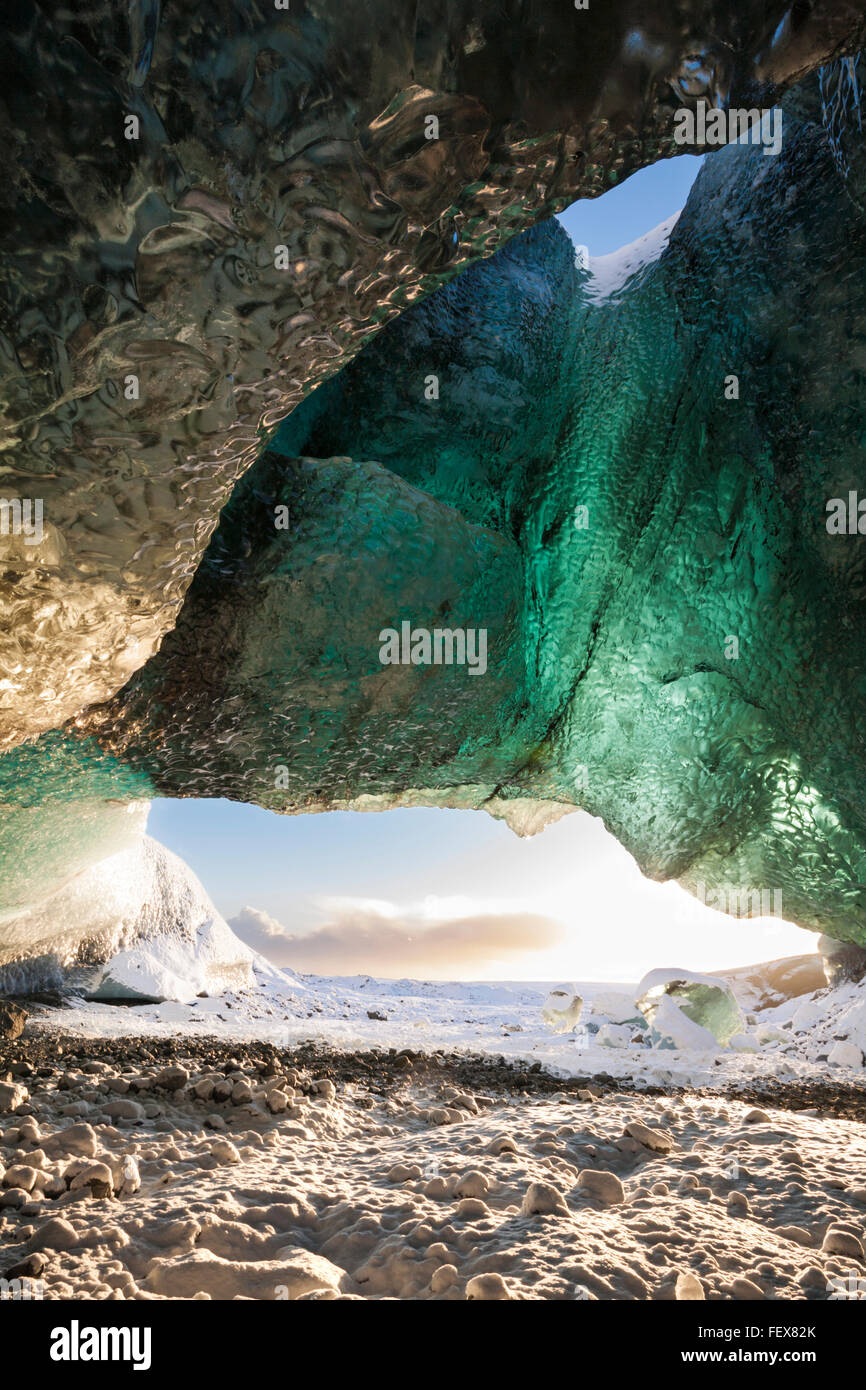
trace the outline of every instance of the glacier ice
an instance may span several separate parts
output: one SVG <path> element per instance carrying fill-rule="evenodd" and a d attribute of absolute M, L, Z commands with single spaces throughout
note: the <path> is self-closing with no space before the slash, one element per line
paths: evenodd
<path fill-rule="evenodd" d="M 767 45 L 765 6 L 757 0 L 701 0 L 675 19 L 661 4 L 652 5 L 653 53 L 635 44 L 632 6 L 610 2 L 598 23 L 565 3 L 458 0 L 421 18 L 401 0 L 376 0 L 360 26 L 352 5 L 316 5 L 300 11 L 223 0 L 212 23 L 193 5 L 148 6 L 153 31 L 141 44 L 141 7 L 100 0 L 65 7 L 18 0 L 6 26 L 0 164 L 5 230 L 0 278 L 5 314 L 0 369 L 4 458 L 14 452 L 10 495 L 44 501 L 46 537 L 38 555 L 0 536 L 4 598 L 14 607 L 15 623 L 0 630 L 0 746 L 57 726 L 88 704 L 110 697 L 150 657 L 170 628 L 232 488 L 259 456 L 261 441 L 310 391 L 344 365 L 381 325 L 526 226 L 680 148 L 673 139 L 677 109 L 702 95 L 679 82 L 691 53 L 714 34 L 703 96 L 771 102 L 805 72 L 866 42 L 866 25 L 845 0 L 819 0 L 798 23 L 795 43 Z"/>
<path fill-rule="evenodd" d="M 79 949 L 84 921 L 105 941 L 97 906 L 52 921 L 49 913 L 113 857 L 140 849 L 142 809 L 151 796 L 229 796 L 285 812 L 423 804 L 485 808 L 527 833 L 577 805 L 601 817 L 652 878 L 780 894 L 785 917 L 846 942 L 866 941 L 866 822 L 862 759 L 864 579 L 859 537 L 827 530 L 826 503 L 857 489 L 866 417 L 861 326 L 866 316 L 860 97 L 835 60 L 866 43 L 866 19 L 841 0 L 820 0 L 800 17 L 796 42 L 765 43 L 763 4 L 699 2 L 677 26 L 659 6 L 664 58 L 654 66 L 627 44 L 629 6 L 611 4 L 592 44 L 570 43 L 571 7 L 520 6 L 516 26 L 546 37 L 515 65 L 504 60 L 497 3 L 472 5 L 472 42 L 434 60 L 438 37 L 385 5 L 371 11 L 389 42 L 360 45 L 347 11 L 311 18 L 304 37 L 288 16 L 249 21 L 242 0 L 226 0 L 226 24 L 204 29 L 184 7 L 167 7 L 149 62 L 105 0 L 77 19 L 24 2 L 10 27 L 1 187 L 11 223 L 0 271 L 10 308 L 0 365 L 7 489 L 44 500 L 45 551 L 0 536 L 0 740 L 0 946 L 8 963 L 33 951 Z M 575 265 L 572 243 L 548 217 L 577 195 L 595 195 L 648 160 L 670 155 L 683 68 L 699 35 L 718 35 L 706 83 L 732 101 L 783 100 L 786 138 L 776 159 L 744 145 L 711 152 L 680 218 L 594 272 Z M 381 666 L 377 633 L 404 623 L 488 633 L 487 673 L 469 681 L 461 667 Z M 132 45 L 141 139 L 117 148 L 100 123 L 121 117 Z M 55 100 L 22 145 L 15 113 L 20 84 L 40 91 L 50 70 Z M 324 80 L 325 47 L 356 54 L 356 91 Z M 422 140 L 419 118 L 436 101 L 442 140 Z"/>
<path fill-rule="evenodd" d="M 542 1017 L 555 1033 L 565 1033 L 575 1030 L 580 1020 L 583 1001 L 574 986 L 557 988 L 550 991 L 542 1007 Z"/>
<path fill-rule="evenodd" d="M 649 1026 L 649 1038 L 653 1046 L 706 1049 L 727 1045 L 732 1037 L 744 1030 L 745 1020 L 730 985 L 723 979 L 690 971 L 673 969 L 656 969 L 645 975 L 636 989 L 636 1004 Z"/>
<path fill-rule="evenodd" d="M 254 953 L 236 937 L 213 905 L 198 879 L 181 859 L 147 836 L 134 846 L 89 867 L 24 912 L 0 922 L 0 991 L 21 992 L 62 985 L 102 998 L 145 998 L 190 1000 L 203 991 L 209 994 L 253 985 Z"/>

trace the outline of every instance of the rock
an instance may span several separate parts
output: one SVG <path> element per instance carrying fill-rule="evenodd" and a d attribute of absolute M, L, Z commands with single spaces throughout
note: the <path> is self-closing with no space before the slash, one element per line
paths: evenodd
<path fill-rule="evenodd" d="M 67 1250 L 74 1248 L 79 1244 L 79 1236 L 70 1223 L 64 1218 L 54 1217 L 38 1229 L 31 1238 L 30 1244 L 35 1246 L 37 1251 L 42 1249 Z"/>
<path fill-rule="evenodd" d="M 8 1280 L 17 1278 L 38 1279 L 44 1271 L 47 1262 L 45 1256 L 40 1252 L 34 1252 L 7 1269 L 3 1277 Z"/>
<path fill-rule="evenodd" d="M 323 1257 L 298 1247 L 289 1247 L 279 1249 L 273 1260 L 230 1260 L 204 1249 L 198 1249 L 181 1256 L 155 1260 L 141 1286 L 147 1291 L 173 1299 L 190 1298 L 202 1292 L 217 1300 L 230 1300 L 239 1296 L 255 1299 L 297 1299 L 313 1290 L 328 1289 L 340 1293 L 348 1280 L 345 1272 Z"/>
<path fill-rule="evenodd" d="M 333 1101 L 336 1096 L 336 1088 L 333 1082 L 327 1078 L 322 1078 L 313 1081 L 311 1084 L 311 1089 L 313 1093 L 321 1097 L 327 1101 Z M 395 1057 L 395 1064 L 397 1060 Z"/>
<path fill-rule="evenodd" d="M 746 1216 L 750 1211 L 750 1205 L 748 1199 L 745 1194 L 737 1191 L 733 1191 L 728 1194 L 727 1203 L 727 1209 L 732 1215 L 741 1216 Z"/>
<path fill-rule="evenodd" d="M 193 1087 L 193 1092 L 197 1099 L 204 1101 L 209 1101 L 214 1094 L 216 1084 L 213 1078 L 202 1078 L 195 1083 Z"/>
<path fill-rule="evenodd" d="M 417 1165 L 410 1165 L 399 1163 L 392 1166 L 386 1175 L 387 1181 L 397 1183 L 418 1179 L 422 1177 L 422 1169 Z"/>
<path fill-rule="evenodd" d="M 231 1098 L 232 1104 L 238 1106 L 252 1103 L 254 1099 L 252 1089 L 248 1082 L 244 1081 L 238 1081 L 234 1085 L 231 1091 Z"/>
<path fill-rule="evenodd" d="M 749 1111 L 743 1118 L 743 1124 L 767 1124 L 771 1123 L 769 1115 L 765 1111 L 755 1108 Z"/>
<path fill-rule="evenodd" d="M 459 1276 L 457 1268 L 452 1264 L 443 1264 L 436 1269 L 431 1278 L 431 1290 L 435 1293 L 444 1292 L 458 1282 Z"/>
<path fill-rule="evenodd" d="M 9 1083 L 0 1081 L 0 1113 L 14 1113 L 29 1100 L 29 1090 L 22 1084 L 17 1082 Z"/>
<path fill-rule="evenodd" d="M 811 1234 L 805 1229 L 796 1225 L 782 1225 L 775 1228 L 775 1234 L 784 1239 L 805 1247 L 810 1247 L 814 1244 L 814 1240 Z"/>
<path fill-rule="evenodd" d="M 826 1233 L 821 1248 L 826 1253 L 853 1257 L 859 1261 L 863 1261 L 864 1255 L 863 1243 L 856 1236 L 843 1229 L 831 1227 Z"/>
<path fill-rule="evenodd" d="M 3 1179 L 3 1184 L 8 1187 L 25 1189 L 28 1193 L 32 1191 L 37 1179 L 38 1173 L 37 1168 L 24 1164 L 15 1164 L 6 1169 Z"/>
<path fill-rule="evenodd" d="M 458 1202 L 455 1211 L 456 1220 L 475 1220 L 482 1219 L 489 1214 L 489 1208 L 483 1200 L 476 1198 L 464 1198 Z"/>
<path fill-rule="evenodd" d="M 290 1103 L 290 1098 L 282 1089 L 276 1088 L 267 1093 L 266 1104 L 269 1111 L 273 1114 L 279 1114 L 285 1111 Z"/>
<path fill-rule="evenodd" d="M 90 1162 L 79 1170 L 71 1181 L 70 1190 L 75 1191 L 88 1187 L 93 1198 L 101 1198 L 111 1196 L 113 1191 L 113 1176 L 110 1168 L 105 1162 Z"/>
<path fill-rule="evenodd" d="M 755 1301 L 765 1299 L 765 1293 L 757 1284 L 745 1277 L 738 1277 L 733 1280 L 730 1287 L 732 1298 L 742 1301 Z"/>
<path fill-rule="evenodd" d="M 646 1148 L 663 1155 L 670 1153 L 674 1147 L 675 1142 L 672 1136 L 666 1131 L 658 1129 L 652 1129 L 637 1121 L 629 1121 L 625 1127 L 626 1133 L 636 1140 Z"/>
<path fill-rule="evenodd" d="M 615 1174 L 599 1170 L 585 1169 L 580 1172 L 577 1181 L 577 1185 L 587 1191 L 594 1197 L 605 1205 L 612 1205 L 624 1202 L 625 1198 L 625 1192 L 621 1181 Z"/>
<path fill-rule="evenodd" d="M 689 1272 L 682 1272 L 677 1275 L 674 1297 L 676 1301 L 705 1301 L 705 1292 L 701 1281 L 693 1274 Z"/>
<path fill-rule="evenodd" d="M 502 1276 L 497 1273 L 488 1273 L 475 1276 L 469 1280 L 466 1286 L 466 1301 L 502 1301 L 511 1300 L 512 1296 L 506 1283 Z"/>
<path fill-rule="evenodd" d="M 799 1286 L 805 1290 L 812 1289 L 818 1289 L 822 1290 L 826 1288 L 826 1278 L 822 1270 L 814 1266 L 810 1266 L 798 1277 L 797 1282 Z"/>
<path fill-rule="evenodd" d="M 0 999 L 0 1039 L 13 1041 L 22 1035 L 27 1017 L 27 1013 L 24 1008 L 10 1000 Z"/>
<path fill-rule="evenodd" d="M 30 1193 L 25 1189 L 20 1187 L 12 1187 L 5 1191 L 0 1196 L 0 1207 L 20 1208 L 28 1202 Z"/>
<path fill-rule="evenodd" d="M 227 1139 L 214 1140 L 210 1147 L 210 1152 L 220 1165 L 233 1165 L 241 1163 L 241 1156 L 234 1143 Z"/>
<path fill-rule="evenodd" d="M 97 1139 L 95 1131 L 91 1125 L 86 1123 L 82 1123 L 69 1126 L 53 1134 L 44 1142 L 50 1146 L 51 1151 L 67 1156 L 94 1157 L 97 1152 Z"/>
<path fill-rule="evenodd" d="M 156 1086 L 172 1092 L 182 1089 L 189 1080 L 189 1073 L 185 1068 L 177 1064 L 171 1064 L 158 1072 L 154 1082 Z"/>
<path fill-rule="evenodd" d="M 146 1113 L 143 1106 L 137 1102 L 126 1099 L 120 1099 L 109 1103 L 103 1107 L 105 1114 L 113 1119 L 144 1120 Z"/>
<path fill-rule="evenodd" d="M 484 1198 L 489 1190 L 489 1182 L 485 1175 L 479 1170 L 470 1170 L 461 1177 L 455 1187 L 455 1195 L 462 1198 Z"/>
<path fill-rule="evenodd" d="M 497 1136 L 490 1143 L 489 1148 L 492 1153 L 500 1155 L 506 1153 L 517 1154 L 517 1145 L 511 1136 L 505 1136 Z"/>
<path fill-rule="evenodd" d="M 521 1214 L 525 1216 L 531 1216 L 548 1214 L 569 1215 L 569 1209 L 563 1193 L 553 1185 L 542 1181 L 535 1181 L 530 1183 L 524 1195 L 521 1205 Z"/>

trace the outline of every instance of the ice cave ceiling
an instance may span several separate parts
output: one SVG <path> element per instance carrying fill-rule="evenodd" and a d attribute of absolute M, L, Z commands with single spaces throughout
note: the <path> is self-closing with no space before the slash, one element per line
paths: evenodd
<path fill-rule="evenodd" d="M 866 944 L 865 538 L 827 530 L 827 501 L 865 488 L 866 194 L 856 53 L 866 42 L 866 16 L 852 3 L 563 4 L 293 5 L 288 13 L 244 0 L 201 6 L 94 3 L 56 14 L 18 5 L 0 61 L 2 496 L 42 500 L 44 539 L 0 534 L 0 914 L 14 912 L 142 833 L 137 807 L 151 796 L 224 796 L 284 811 L 418 803 L 486 807 L 521 829 L 576 805 L 600 816 L 652 877 L 781 891 L 786 918 Z M 676 112 L 703 102 L 727 108 L 784 107 L 784 140 L 777 156 L 743 144 L 712 151 L 665 248 L 621 283 L 600 283 L 550 215 L 673 153 Z M 381 664 L 379 632 L 402 625 L 487 631 L 486 667 Z"/>

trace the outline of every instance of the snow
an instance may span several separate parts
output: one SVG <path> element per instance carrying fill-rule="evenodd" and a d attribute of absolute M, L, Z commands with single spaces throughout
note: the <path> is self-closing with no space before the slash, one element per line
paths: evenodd
<path fill-rule="evenodd" d="M 591 302 L 599 304 L 613 300 L 629 288 L 635 277 L 657 261 L 667 246 L 670 235 L 680 215 L 679 211 L 634 241 L 605 256 L 591 257 L 588 266 L 590 277 L 585 286 L 585 293 Z"/>
<path fill-rule="evenodd" d="M 724 1047 L 684 1015 L 677 1022 L 679 1047 L 651 1047 L 637 1024 L 619 1022 L 638 989 L 601 981 L 578 981 L 566 987 L 555 981 L 440 982 L 349 977 L 297 976 L 255 956 L 252 963 L 253 987 L 231 989 L 200 998 L 119 1008 L 102 1000 L 71 999 L 68 1007 L 46 1010 L 38 1016 L 42 1025 L 88 1036 L 118 1037 L 130 1034 L 161 1036 L 180 1032 L 240 1039 L 263 1039 L 285 1047 L 309 1040 L 347 1050 L 407 1048 L 432 1052 L 438 1049 L 498 1056 L 541 1065 L 557 1076 L 571 1077 L 603 1072 L 649 1085 L 718 1085 L 762 1076 L 824 1078 L 830 1074 L 863 1077 L 864 1067 L 853 1067 L 854 1051 L 829 1055 L 835 1043 L 845 1040 L 866 1053 L 866 984 L 849 983 L 781 1002 L 749 1016 L 750 1026 Z M 565 987 L 585 1000 L 581 1021 L 573 1032 L 557 1033 L 544 1021 L 543 1010 L 551 991 Z M 746 995 L 751 999 L 757 967 L 751 970 Z"/>

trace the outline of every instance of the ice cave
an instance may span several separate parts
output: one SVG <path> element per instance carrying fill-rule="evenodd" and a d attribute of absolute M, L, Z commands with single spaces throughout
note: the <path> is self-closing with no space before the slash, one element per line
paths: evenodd
<path fill-rule="evenodd" d="M 434 0 L 428 5 L 98 0 L 56 8 L 24 0 L 5 18 L 0 89 L 0 398 L 0 1118 L 0 1231 L 17 1251 L 3 1278 L 43 1278 L 26 1241 L 68 1256 L 52 1297 L 184 1298 L 545 1297 L 678 1300 L 827 1297 L 863 1272 L 865 1177 L 843 1184 L 843 1167 L 862 1161 L 866 1030 L 866 285 L 865 12 L 851 1 Z M 617 1266 L 539 1246 L 540 1276 L 457 1257 L 474 1246 L 458 1229 L 405 1269 L 362 1223 L 339 1236 L 310 1198 L 248 1201 L 249 1224 L 208 1188 L 178 1236 L 131 1259 L 75 1222 L 86 1200 L 138 1201 L 162 1179 L 153 1144 L 128 1152 L 115 1139 L 157 1122 L 187 1134 L 187 1104 L 215 1172 L 266 1161 L 266 1122 L 333 1142 L 352 1018 L 372 1032 L 396 1010 L 397 986 L 314 984 L 268 963 L 231 929 L 190 867 L 145 832 L 151 801 L 222 798 L 287 816 L 424 807 L 484 811 L 526 838 L 579 810 L 599 819 L 654 883 L 675 883 L 731 918 L 773 913 L 821 938 L 816 957 L 719 977 L 665 962 L 625 994 L 551 981 L 531 1005 L 518 988 L 405 1005 L 389 1051 L 368 1051 L 394 1087 L 419 1061 L 430 1019 L 486 1009 L 527 1090 L 555 1109 L 560 1092 L 594 1115 L 622 1083 L 616 1140 L 561 1113 L 531 1140 L 547 1163 L 502 1211 L 531 1225 L 669 1199 L 674 1180 L 639 1175 L 683 1152 L 685 1131 L 664 1090 L 707 1088 L 720 1054 L 737 1066 L 744 1172 L 763 1132 L 795 1190 L 816 1134 L 772 1129 L 763 1053 L 803 1088 L 803 1114 L 850 1119 L 814 1232 L 798 1193 L 770 1223 L 768 1254 L 739 1269 L 733 1235 L 711 1268 L 661 1260 Z M 616 255 L 584 258 L 556 215 L 682 153 L 706 156 L 682 210 Z M 427 1203 L 453 1197 L 458 1221 L 485 1223 L 523 1142 L 507 1117 L 451 1178 L 408 1145 L 388 1172 Z M 326 1064 L 244 1051 L 231 998 L 259 996 L 258 1023 L 278 998 L 338 1020 Z M 462 1060 L 450 1090 L 411 1104 L 418 1125 L 484 1122 L 496 1088 L 474 1100 Z M 138 1049 L 118 1071 L 109 1047 L 144 1002 L 169 1009 Z M 52 1076 L 51 1028 L 79 1029 L 40 1112 L 35 1078 Z M 561 1069 L 565 1048 L 590 1047 L 603 1080 Z M 765 1208 L 741 1190 L 721 1206 L 732 1223 Z M 84 1009 L 40 1023 L 65 992 Z M 807 1089 L 845 1072 L 836 1101 Z M 680 1194 L 717 1189 L 677 1170 Z M 380 1100 L 366 1095 L 356 1114 L 372 1126 Z M 572 1190 L 560 1164 L 582 1143 Z M 105 1031 L 84 1049 L 91 1004 Z M 226 1068 L 204 1045 L 223 1028 Z M 248 1140 L 224 1116 L 247 1115 Z"/>

